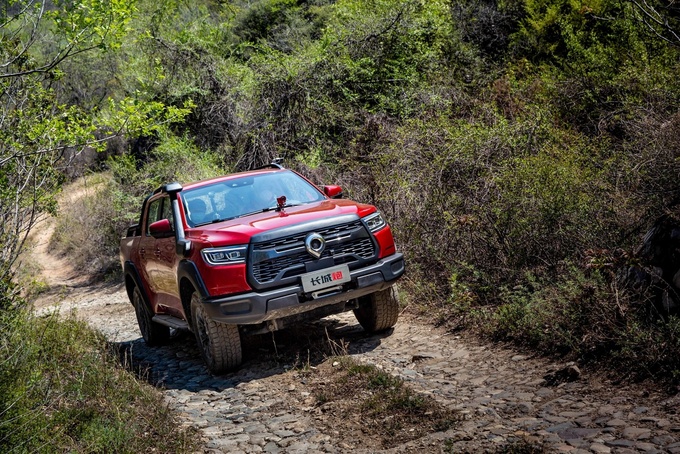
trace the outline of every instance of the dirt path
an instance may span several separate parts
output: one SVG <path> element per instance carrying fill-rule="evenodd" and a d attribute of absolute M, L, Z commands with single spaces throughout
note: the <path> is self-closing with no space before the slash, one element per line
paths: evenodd
<path fill-rule="evenodd" d="M 21 260 L 28 264 L 30 269 L 40 269 L 38 279 L 48 288 L 40 294 L 31 302 L 38 315 L 57 311 L 63 314 L 77 313 L 80 317 L 89 321 L 92 325 L 106 334 L 109 339 L 115 340 L 120 336 L 131 336 L 130 326 L 136 326 L 134 311 L 121 291 L 122 287 L 119 283 L 92 283 L 92 277 L 75 270 L 68 258 L 52 253 L 50 242 L 56 228 L 56 219 L 52 217 L 45 217 L 34 227 Z M 80 179 L 66 188 L 59 198 L 60 207 L 76 203 L 97 190 L 97 185 L 85 179 Z"/>
<path fill-rule="evenodd" d="M 132 308 L 121 285 L 90 284 L 71 270 L 67 261 L 51 256 L 46 246 L 51 227 L 48 221 L 38 229 L 33 254 L 43 270 L 43 279 L 54 288 L 36 300 L 37 310 L 73 311 L 103 332 L 118 349 L 124 362 L 159 388 L 184 425 L 197 427 L 204 436 L 204 452 L 286 453 L 329 452 L 530 452 L 527 446 L 543 446 L 546 452 L 601 453 L 663 452 L 680 453 L 680 396 L 670 397 L 639 386 L 616 387 L 598 377 L 583 375 L 545 380 L 545 376 L 566 366 L 447 333 L 405 313 L 391 334 L 380 336 L 366 336 L 350 313 L 267 337 L 262 337 L 246 346 L 244 365 L 238 372 L 221 376 L 211 376 L 201 361 L 192 336 L 178 333 L 167 347 L 148 348 L 141 340 Z M 322 403 L 317 392 L 331 381 L 334 358 L 327 357 L 331 346 L 342 350 L 359 362 L 371 364 L 405 380 L 415 391 L 434 397 L 440 404 L 457 411 L 461 418 L 452 428 L 393 446 L 363 428 L 360 408 L 349 418 L 331 403 Z M 502 450 L 510 444 L 516 451 Z"/>

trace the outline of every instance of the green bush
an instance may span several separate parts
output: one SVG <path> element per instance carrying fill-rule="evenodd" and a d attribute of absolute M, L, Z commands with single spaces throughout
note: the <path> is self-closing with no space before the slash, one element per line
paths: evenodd
<path fill-rule="evenodd" d="M 124 61 L 108 88 L 174 106 L 195 106 L 171 134 L 163 131 L 133 154 L 110 160 L 112 178 L 94 207 L 100 219 L 113 219 L 113 226 L 99 230 L 106 247 L 95 254 L 114 254 L 118 236 L 130 222 L 137 222 L 140 200 L 162 181 L 198 179 L 220 167 L 228 171 L 252 169 L 278 156 L 319 183 L 340 183 L 349 197 L 377 205 L 386 215 L 410 266 L 402 288 L 438 322 L 485 323 L 484 332 L 555 352 L 571 352 L 588 358 L 626 349 L 632 329 L 637 326 L 649 339 L 668 327 L 651 325 L 631 295 L 617 285 L 612 263 L 595 274 L 588 266 L 588 255 L 599 250 L 604 257 L 616 250 L 633 262 L 636 245 L 652 221 L 677 204 L 680 145 L 678 47 L 668 42 L 678 21 L 662 2 L 535 0 L 521 2 L 382 0 L 269 0 L 225 2 L 167 2 L 162 6 L 143 0 L 130 22 L 135 40 L 126 41 L 119 55 L 102 59 L 112 66 Z M 643 7 L 654 7 L 672 29 L 646 22 Z"/>
<path fill-rule="evenodd" d="M 4 452 L 113 452 L 129 453 L 148 452 L 190 452 L 194 450 L 193 434 L 180 429 L 178 423 L 157 391 L 137 379 L 121 366 L 101 335 L 73 318 L 60 319 L 56 316 L 38 318 L 25 311 L 14 310 L 0 312 L 0 449 Z"/>

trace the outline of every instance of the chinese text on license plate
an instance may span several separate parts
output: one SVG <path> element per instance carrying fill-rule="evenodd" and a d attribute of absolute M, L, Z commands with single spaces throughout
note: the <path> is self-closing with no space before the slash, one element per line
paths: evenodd
<path fill-rule="evenodd" d="M 350 281 L 350 275 L 348 265 L 341 265 L 301 275 L 302 284 L 304 292 L 311 292 L 344 283 Z"/>

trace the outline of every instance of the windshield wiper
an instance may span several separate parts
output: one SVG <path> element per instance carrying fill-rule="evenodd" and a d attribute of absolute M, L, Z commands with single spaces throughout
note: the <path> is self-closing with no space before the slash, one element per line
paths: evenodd
<path fill-rule="evenodd" d="M 273 211 L 279 209 L 278 205 L 277 206 L 269 207 L 245 213 L 234 217 L 235 218 L 239 218 L 255 214 L 268 212 Z M 297 206 L 302 205 L 302 203 L 296 203 L 292 204 L 287 204 L 280 208 L 285 208 Z M 229 218 L 232 219 L 234 218 Z"/>
<path fill-rule="evenodd" d="M 267 212 L 275 210 L 280 210 L 282 209 L 297 206 L 302 204 L 298 203 L 294 204 L 292 203 L 288 203 L 290 204 L 285 204 L 281 206 L 268 207 L 261 210 L 262 213 Z"/>
<path fill-rule="evenodd" d="M 233 217 L 225 218 L 219 218 L 204 222 L 195 224 L 195 227 L 198 227 L 207 225 L 226 221 L 234 219 L 241 216 L 231 216 Z"/>

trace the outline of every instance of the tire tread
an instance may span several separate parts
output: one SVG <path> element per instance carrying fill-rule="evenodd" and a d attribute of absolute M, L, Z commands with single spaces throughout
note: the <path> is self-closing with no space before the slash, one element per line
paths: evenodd
<path fill-rule="evenodd" d="M 391 328 L 397 323 L 399 314 L 399 304 L 393 287 L 368 295 L 360 300 L 360 307 L 354 310 L 355 316 L 363 328 L 370 333 L 377 333 Z"/>

